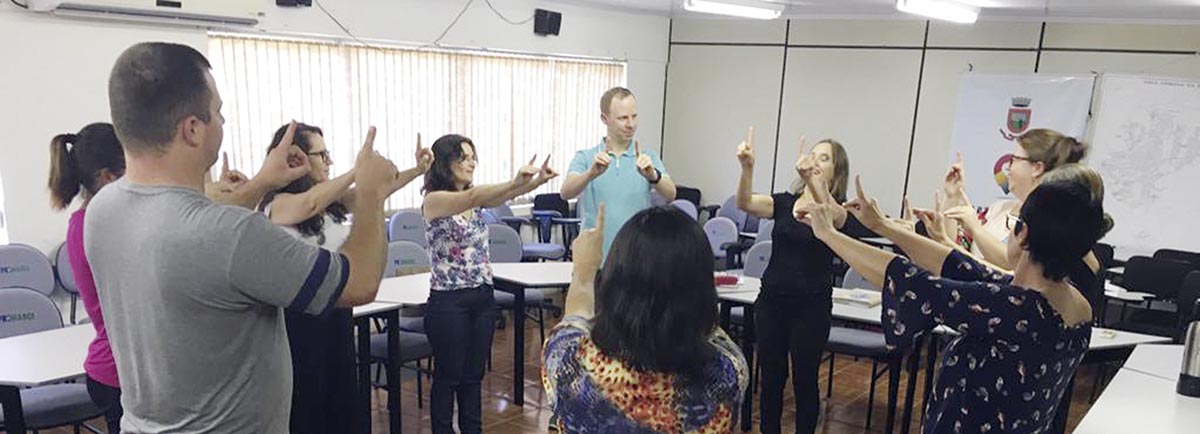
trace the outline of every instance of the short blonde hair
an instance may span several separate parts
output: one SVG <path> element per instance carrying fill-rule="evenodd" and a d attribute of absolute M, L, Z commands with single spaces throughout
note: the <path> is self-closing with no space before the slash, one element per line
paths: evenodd
<path fill-rule="evenodd" d="M 602 114 L 609 114 L 612 101 L 617 98 L 633 97 L 633 93 L 629 89 L 617 86 L 610 89 L 603 94 L 600 101 L 600 106 Z"/>

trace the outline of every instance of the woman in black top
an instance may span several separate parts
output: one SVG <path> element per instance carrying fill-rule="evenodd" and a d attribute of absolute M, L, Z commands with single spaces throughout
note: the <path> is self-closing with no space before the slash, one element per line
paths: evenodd
<path fill-rule="evenodd" d="M 796 398 L 796 433 L 811 433 L 816 429 L 819 407 L 818 369 L 831 327 L 833 252 L 814 236 L 811 227 L 795 220 L 792 211 L 813 203 L 839 204 L 845 200 L 849 164 L 845 149 L 834 140 L 821 140 L 805 154 L 803 141 L 796 169 L 801 176 L 790 191 L 767 195 L 751 194 L 754 164 L 752 127 L 746 141 L 739 145 L 737 156 L 742 168 L 737 197 L 738 208 L 759 218 L 774 218 L 775 224 L 772 234 L 772 256 L 762 278 L 762 290 L 755 309 L 756 336 L 759 343 L 762 381 L 760 430 L 764 433 L 779 433 L 784 388 L 788 375 L 788 360 L 790 354 L 793 390 Z M 835 217 L 835 226 L 854 238 L 875 236 L 844 210 Z"/>

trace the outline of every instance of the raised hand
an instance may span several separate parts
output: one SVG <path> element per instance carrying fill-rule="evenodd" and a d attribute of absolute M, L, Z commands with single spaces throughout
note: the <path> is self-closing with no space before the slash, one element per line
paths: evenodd
<path fill-rule="evenodd" d="M 571 248 L 575 273 L 590 273 L 586 276 L 594 276 L 602 261 L 602 249 L 604 237 L 605 209 L 605 203 L 599 203 L 595 227 L 583 231 L 575 238 Z"/>
<path fill-rule="evenodd" d="M 607 152 L 603 149 L 596 153 L 591 167 L 589 168 L 588 177 L 593 179 L 605 173 L 611 163 L 611 158 Z"/>
<path fill-rule="evenodd" d="M 818 165 L 816 156 L 810 152 L 806 152 L 806 139 L 803 135 L 799 141 L 798 147 L 800 156 L 796 164 L 795 169 L 800 177 L 807 182 L 816 175 L 821 175 L 821 171 Z"/>
<path fill-rule="evenodd" d="M 421 174 L 428 172 L 434 161 L 435 157 L 431 149 L 423 147 L 420 133 L 418 132 L 416 142 L 416 151 L 415 155 L 416 167 Z"/>
<path fill-rule="evenodd" d="M 262 167 L 256 176 L 274 189 L 282 188 L 300 177 L 308 174 L 310 167 L 307 154 L 294 144 L 296 122 L 292 121 L 286 131 L 279 144 L 269 152 Z"/>
<path fill-rule="evenodd" d="M 879 208 L 876 200 L 866 194 L 862 186 L 860 177 L 856 175 L 855 180 L 856 193 L 857 197 L 853 200 L 845 204 L 844 208 L 854 215 L 857 220 L 869 229 L 878 233 L 888 222 L 887 218 Z"/>
<path fill-rule="evenodd" d="M 969 205 L 960 205 L 944 210 L 942 214 L 946 218 L 952 219 L 957 221 L 964 226 L 968 228 L 981 225 L 979 219 L 978 215 L 973 207 Z"/>
<path fill-rule="evenodd" d="M 835 221 L 837 213 L 837 206 L 833 204 L 810 203 L 794 211 L 794 216 L 798 220 L 811 226 L 815 235 L 820 239 L 835 231 Z"/>
<path fill-rule="evenodd" d="M 945 233 L 945 218 L 943 214 L 944 203 L 941 192 L 935 190 L 935 206 L 933 210 L 919 209 L 913 210 L 919 220 L 925 225 L 928 238 L 948 246 L 954 246 L 954 241 Z"/>
<path fill-rule="evenodd" d="M 374 150 L 373 146 L 376 134 L 376 127 L 370 127 L 363 145 L 357 156 L 355 166 L 355 181 L 357 185 L 357 191 L 374 195 L 373 200 L 384 200 L 392 191 L 391 187 L 397 176 L 398 171 L 392 162 Z"/>
<path fill-rule="evenodd" d="M 892 222 L 897 224 L 901 228 L 912 232 L 916 232 L 916 221 L 914 218 L 913 211 L 910 205 L 908 197 L 904 196 L 902 203 L 902 211 L 901 218 L 893 218 Z"/>
<path fill-rule="evenodd" d="M 963 161 L 961 151 L 956 152 L 956 159 L 955 163 L 951 165 L 946 174 L 944 180 L 944 190 L 948 200 L 957 200 L 965 198 L 965 184 L 966 180 Z"/>
<path fill-rule="evenodd" d="M 520 168 L 514 176 L 512 181 L 514 185 L 518 187 L 523 186 L 530 182 L 539 172 L 539 168 L 534 165 L 537 157 L 536 153 L 526 165 Z"/>
<path fill-rule="evenodd" d="M 640 141 L 635 140 L 635 152 L 637 156 L 636 165 L 638 172 L 645 178 L 650 181 L 656 181 L 659 177 L 657 170 L 653 167 L 653 162 L 650 156 L 641 152 Z"/>
<path fill-rule="evenodd" d="M 753 168 L 755 162 L 754 149 L 754 128 L 752 125 L 748 130 L 746 140 L 740 143 L 737 148 L 737 158 L 743 170 Z"/>
<path fill-rule="evenodd" d="M 540 183 L 544 183 L 558 176 L 559 175 L 549 164 L 552 155 L 548 155 L 544 161 L 538 174 L 538 180 Z"/>

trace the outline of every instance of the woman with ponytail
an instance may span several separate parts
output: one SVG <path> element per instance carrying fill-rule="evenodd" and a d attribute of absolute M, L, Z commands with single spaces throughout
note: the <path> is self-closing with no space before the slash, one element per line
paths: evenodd
<path fill-rule="evenodd" d="M 961 225 L 964 238 L 971 240 L 966 245 L 972 253 L 992 264 L 1011 270 L 1014 265 L 1007 262 L 1006 241 L 1012 223 L 1029 193 L 1037 186 L 1042 176 L 1063 165 L 1080 162 L 1086 155 L 1089 145 L 1051 129 L 1033 129 L 1019 137 L 1012 153 L 1008 179 L 1010 190 L 1015 199 L 1000 200 L 992 204 L 980 215 L 965 194 L 965 175 L 960 162 L 951 167 L 947 175 L 944 187 L 947 199 L 946 216 L 951 225 L 946 232 L 953 238 Z"/>
<path fill-rule="evenodd" d="M 68 226 L 66 246 L 75 281 L 78 287 L 80 297 L 96 331 L 96 336 L 90 345 L 84 368 L 87 378 L 87 388 L 92 400 L 103 412 L 109 433 L 120 433 L 120 420 L 123 412 L 120 402 L 120 386 L 115 362 L 110 348 L 102 312 L 91 270 L 84 251 L 84 217 L 88 203 L 103 187 L 121 177 L 125 170 L 125 161 L 122 147 L 110 123 L 92 123 L 75 134 L 59 134 L 50 143 L 51 166 L 48 185 L 53 209 L 61 211 L 69 207 L 77 196 L 83 199 L 80 208 L 71 215 Z"/>

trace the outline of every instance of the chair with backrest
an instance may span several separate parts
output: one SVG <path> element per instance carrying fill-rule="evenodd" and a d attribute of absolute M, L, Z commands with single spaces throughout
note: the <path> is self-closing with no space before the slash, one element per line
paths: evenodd
<path fill-rule="evenodd" d="M 92 401 L 87 391 L 86 385 L 73 383 L 40 386 L 20 390 L 22 408 L 27 428 L 35 431 L 70 425 L 75 427 L 76 433 L 84 422 L 100 416 L 102 412 Z M 0 315 L 8 320 L 0 322 L 0 339 L 61 328 L 63 324 L 61 314 L 53 301 L 39 291 L 21 287 L 0 288 Z M 2 413 L 0 415 L 0 431 L 4 425 Z M 89 427 L 84 426 L 93 432 L 99 432 Z"/>
<path fill-rule="evenodd" d="M 533 222 L 528 218 L 515 216 L 509 205 L 506 203 L 489 209 L 501 222 L 511 227 L 520 234 L 522 226 L 527 225 L 533 226 Z"/>
<path fill-rule="evenodd" d="M 1160 249 L 1154 252 L 1153 257 L 1156 259 L 1172 260 L 1191 264 L 1196 269 L 1200 270 L 1200 253 L 1195 252 L 1171 249 Z"/>
<path fill-rule="evenodd" d="M 774 226 L 774 222 L 773 219 L 764 219 L 760 221 L 755 241 L 758 242 L 770 241 L 772 238 L 772 234 Z"/>
<path fill-rule="evenodd" d="M 682 211 L 694 220 L 698 220 L 698 212 L 694 204 L 689 201 L 681 199 L 677 199 L 669 204 L 675 207 Z"/>
<path fill-rule="evenodd" d="M 739 233 L 745 225 L 748 217 L 746 212 L 737 207 L 736 196 L 730 196 L 721 206 L 717 212 L 717 216 L 726 218 L 735 223 L 736 227 Z"/>
<path fill-rule="evenodd" d="M 55 288 L 56 282 L 51 264 L 46 256 L 40 251 L 33 247 L 21 244 L 0 245 L 0 288 L 7 287 L 20 287 L 35 290 L 47 296 L 51 295 Z"/>
<path fill-rule="evenodd" d="M 695 188 L 680 185 L 676 184 L 676 200 L 686 200 L 690 202 L 699 209 L 701 205 L 702 194 L 700 190 Z"/>
<path fill-rule="evenodd" d="M 422 374 L 431 375 L 433 365 L 432 361 L 433 351 L 427 335 L 421 332 L 404 331 L 402 326 L 398 332 L 399 352 L 400 357 L 399 363 L 402 367 L 410 369 L 416 372 L 417 386 L 418 408 L 423 408 L 423 387 Z M 387 382 L 393 381 L 400 381 L 389 378 L 381 385 L 379 378 L 388 359 L 387 333 L 382 332 L 370 336 L 370 349 L 371 363 L 376 365 L 375 378 L 374 382 L 377 387 L 386 387 Z M 423 365 L 422 361 L 427 361 Z"/>
<path fill-rule="evenodd" d="M 762 278 L 764 272 L 770 261 L 772 249 L 772 241 L 768 240 L 758 242 L 745 253 L 743 275 L 756 278 Z"/>
<path fill-rule="evenodd" d="M 524 247 L 518 234 L 508 226 L 502 225 L 489 225 L 489 262 L 494 263 L 520 263 L 524 257 Z M 526 309 L 537 309 L 537 317 L 530 316 L 530 318 L 538 322 L 543 341 L 545 340 L 544 319 L 544 311 L 547 300 L 543 290 L 536 288 L 526 288 L 524 293 Z M 515 310 L 515 296 L 509 292 L 494 290 L 494 296 L 498 307 L 503 310 Z"/>
<path fill-rule="evenodd" d="M 723 217 L 716 217 L 706 222 L 703 227 L 708 239 L 714 258 L 718 260 L 722 259 L 726 259 L 726 269 L 730 269 L 737 268 L 735 261 L 730 261 L 734 257 L 727 254 L 728 247 L 737 243 L 738 239 L 738 230 L 736 224 L 730 219 Z"/>
<path fill-rule="evenodd" d="M 1176 301 L 1186 275 L 1195 269 L 1189 263 L 1141 256 L 1133 256 L 1126 262 L 1122 285 L 1127 290 L 1154 294 L 1156 301 Z M 1127 318 L 1123 318 L 1114 328 L 1148 334 L 1163 336 L 1173 336 L 1180 312 L 1146 309 L 1133 312 Z"/>
<path fill-rule="evenodd" d="M 568 253 L 569 247 L 574 238 L 579 232 L 582 222 L 571 210 L 569 202 L 558 193 L 538 194 L 534 198 L 531 214 L 538 227 L 539 243 L 552 243 L 552 237 L 553 227 L 561 228 L 561 244 Z M 557 257 L 545 259 L 560 259 Z"/>
<path fill-rule="evenodd" d="M 899 359 L 903 355 L 897 351 L 888 351 L 883 333 L 879 331 L 845 326 L 832 326 L 830 332 L 829 339 L 826 346 L 829 371 L 826 396 L 832 396 L 833 376 L 836 355 L 840 354 L 858 358 L 869 358 L 872 362 L 872 370 L 869 379 L 868 405 L 866 427 L 871 427 L 876 381 L 886 373 L 899 377 Z M 845 288 L 879 291 L 880 287 L 868 281 L 860 274 L 851 268 L 845 272 L 841 286 Z M 887 408 L 894 409 L 894 402 L 890 402 Z M 889 391 L 889 401 L 895 395 Z"/>
<path fill-rule="evenodd" d="M 53 257 L 53 264 L 54 275 L 59 287 L 71 296 L 70 316 L 69 317 L 72 324 L 77 324 L 77 307 L 79 294 L 65 242 L 58 245 L 55 249 Z"/>
<path fill-rule="evenodd" d="M 1182 342 L 1188 326 L 1192 321 L 1200 321 L 1200 271 L 1192 271 L 1186 276 L 1179 292 L 1178 300 L 1179 318 L 1177 322 L 1175 339 L 1176 337 L 1177 342 Z"/>
<path fill-rule="evenodd" d="M 423 248 L 428 248 L 428 241 L 426 237 L 426 233 L 427 223 L 420 212 L 413 210 L 403 210 L 393 215 L 389 222 L 388 235 L 388 241 L 410 241 L 419 245 Z"/>
<path fill-rule="evenodd" d="M 431 260 L 428 252 L 419 245 L 411 241 L 395 241 L 388 244 L 387 261 L 385 265 L 384 279 L 388 278 L 426 272 L 431 269 Z M 399 330 L 423 333 L 424 329 L 423 316 L 406 316 L 402 315 L 399 320 Z"/>

